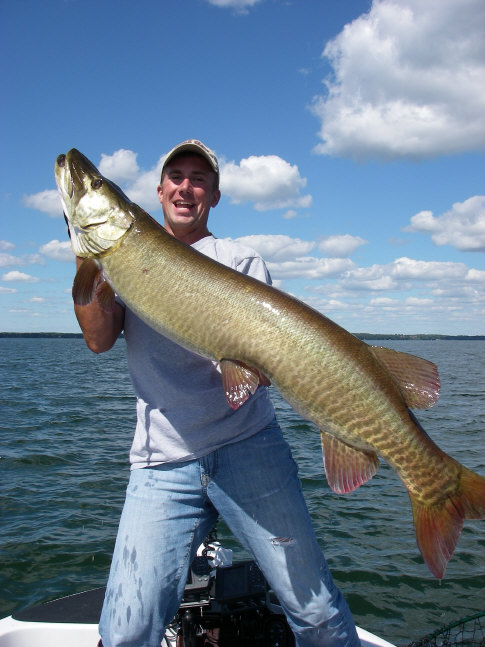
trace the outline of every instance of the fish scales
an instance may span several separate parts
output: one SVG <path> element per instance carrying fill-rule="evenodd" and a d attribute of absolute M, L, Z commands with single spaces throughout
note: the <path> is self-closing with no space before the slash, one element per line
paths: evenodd
<path fill-rule="evenodd" d="M 101 260 L 106 276 L 125 303 L 134 304 L 134 311 L 156 329 L 195 351 L 213 359 L 236 358 L 263 371 L 298 412 L 321 427 L 332 429 L 342 441 L 365 449 L 374 449 L 387 461 L 399 468 L 403 477 L 406 465 L 411 462 L 413 482 L 424 478 L 423 484 L 414 483 L 414 491 L 426 490 L 430 465 L 427 459 L 423 472 L 416 472 L 422 462 L 417 460 L 426 443 L 426 438 L 410 433 L 414 431 L 405 406 L 401 406 L 401 417 L 388 407 L 389 392 L 397 398 L 395 384 L 374 379 L 362 381 L 363 372 L 373 378 L 378 369 L 377 362 L 361 350 L 367 346 L 356 337 L 343 343 L 341 330 L 319 313 L 283 293 L 220 265 L 169 236 L 155 221 L 147 220 L 128 232 L 118 248 Z M 442 471 L 442 461 L 438 459 L 433 477 L 443 488 L 449 479 Z M 400 452 L 396 453 L 396 439 L 401 435 Z M 383 389 L 385 393 L 379 409 L 379 394 Z M 355 350 L 349 358 L 350 342 Z M 244 335 L 239 334 L 242 322 Z M 208 309 L 200 304 L 211 304 Z"/>
<path fill-rule="evenodd" d="M 239 362 L 266 375 L 294 409 L 321 429 L 327 480 L 336 492 L 350 492 L 376 474 L 378 454 L 397 472 L 410 494 L 418 544 L 428 566 L 435 576 L 441 578 L 455 547 L 465 518 L 485 518 L 485 480 L 444 453 L 429 437 L 409 409 L 409 403 L 422 408 L 435 404 L 440 389 L 434 365 L 422 359 L 388 350 L 372 348 L 318 312 L 293 297 L 224 266 L 176 240 L 100 173 L 80 152 L 74 149 L 58 158 L 55 171 L 61 199 L 69 225 L 73 250 L 80 256 L 96 258 L 106 279 L 128 306 L 149 325 L 189 349 L 221 362 L 221 371 L 229 370 L 225 361 Z M 85 275 L 96 276 L 80 268 L 74 284 L 82 284 Z M 93 284 L 93 298 L 98 294 Z"/>

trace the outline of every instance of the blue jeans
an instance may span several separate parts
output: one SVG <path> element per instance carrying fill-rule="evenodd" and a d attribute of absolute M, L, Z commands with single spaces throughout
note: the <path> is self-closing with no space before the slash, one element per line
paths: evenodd
<path fill-rule="evenodd" d="M 325 559 L 318 545 L 302 493 L 296 465 L 278 424 L 274 422 L 247 440 L 226 446 L 200 459 L 132 471 L 118 533 L 100 624 L 100 633 L 104 647 L 159 647 L 165 628 L 177 611 L 183 594 L 189 567 L 197 549 L 213 526 L 219 512 L 235 536 L 253 556 L 280 601 L 299 647 L 360 646 L 353 619 L 340 591 L 334 584 Z"/>

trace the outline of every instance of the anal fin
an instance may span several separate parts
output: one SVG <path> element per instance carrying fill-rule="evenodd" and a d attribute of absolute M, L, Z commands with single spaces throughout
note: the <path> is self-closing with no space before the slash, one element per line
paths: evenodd
<path fill-rule="evenodd" d="M 320 430 L 325 469 L 328 484 L 335 493 L 342 494 L 352 492 L 370 479 L 376 474 L 379 467 L 379 460 L 375 452 L 358 449 L 346 444 L 327 432 Z"/>

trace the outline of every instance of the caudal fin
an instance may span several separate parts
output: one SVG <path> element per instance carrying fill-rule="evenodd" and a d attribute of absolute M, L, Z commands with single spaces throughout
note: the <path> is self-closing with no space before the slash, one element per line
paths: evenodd
<path fill-rule="evenodd" d="M 453 554 L 463 526 L 464 519 L 485 519 L 485 478 L 461 466 L 460 485 L 455 495 L 438 504 L 432 506 L 426 505 L 416 500 L 410 492 L 417 541 L 419 548 L 428 567 L 435 577 L 442 579 L 448 562 Z"/>

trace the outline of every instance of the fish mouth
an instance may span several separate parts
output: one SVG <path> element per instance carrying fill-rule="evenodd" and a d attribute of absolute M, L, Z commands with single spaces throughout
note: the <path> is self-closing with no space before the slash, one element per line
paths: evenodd
<path fill-rule="evenodd" d="M 56 175 L 58 174 L 60 181 L 58 184 L 59 193 L 61 194 L 61 201 L 63 197 L 63 194 L 72 201 L 74 194 L 74 183 L 66 154 L 59 154 L 56 160 L 57 171 Z"/>

